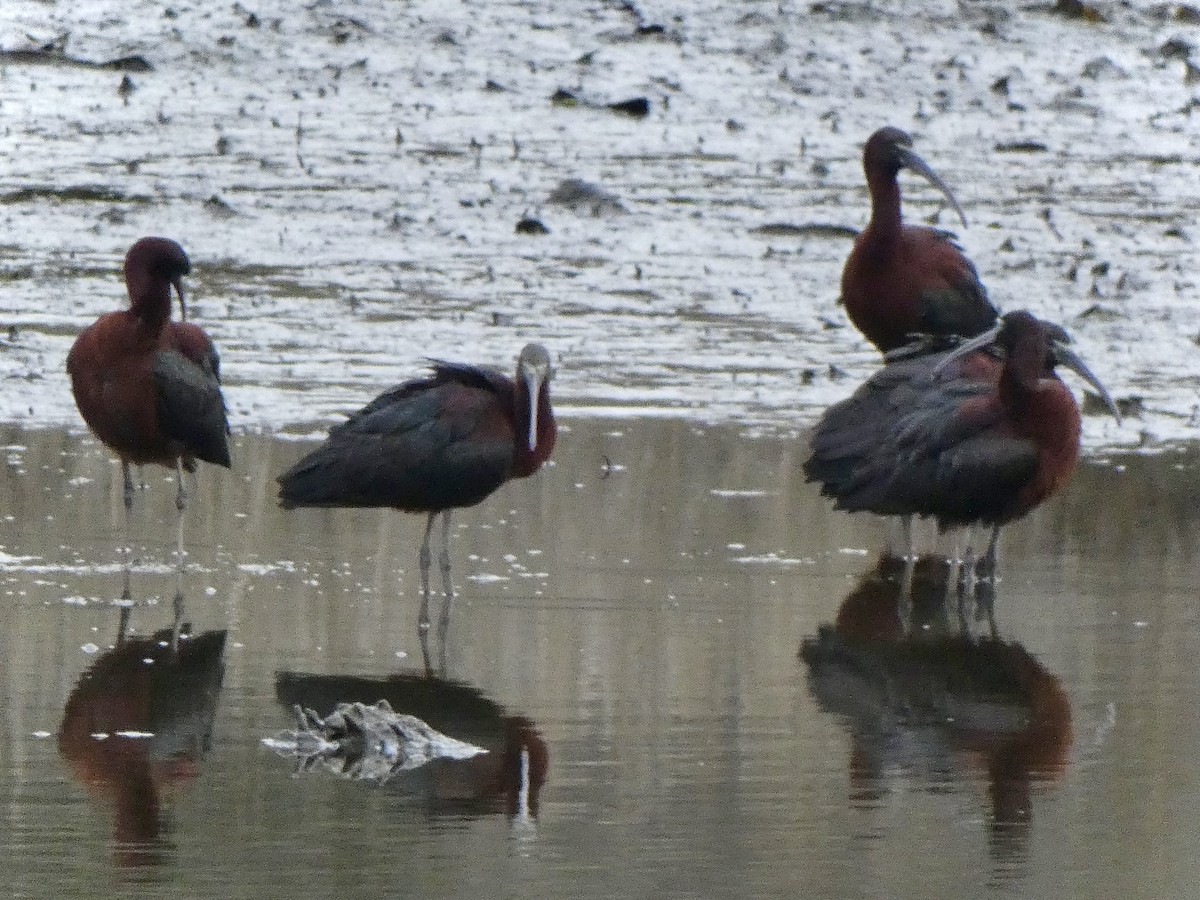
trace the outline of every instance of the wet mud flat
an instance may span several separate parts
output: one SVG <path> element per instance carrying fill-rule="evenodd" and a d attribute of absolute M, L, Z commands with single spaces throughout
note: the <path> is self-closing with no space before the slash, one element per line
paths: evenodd
<path fill-rule="evenodd" d="M 452 541 L 460 596 L 434 672 L 425 672 L 416 627 L 418 518 L 372 511 L 283 511 L 274 506 L 274 478 L 309 445 L 244 434 L 235 438 L 233 473 L 204 473 L 188 525 L 183 652 L 170 656 L 174 491 L 168 473 L 149 471 L 135 511 L 134 603 L 127 640 L 116 644 L 121 574 L 114 551 L 123 518 L 118 469 L 102 448 L 74 431 L 4 429 L 5 467 L 0 483 L 0 581 L 6 626 L 0 633 L 0 688 L 9 699 L 0 752 L 6 852 L 14 892 L 31 896 L 109 894 L 114 878 L 132 896 L 267 892 L 326 897 L 349 871 L 364 895 L 385 895 L 403 875 L 429 896 L 472 896 L 497 879 L 513 891 L 591 896 L 738 896 L 749 883 L 765 894 L 809 886 L 849 896 L 880 890 L 951 897 L 989 885 L 1024 894 L 1090 893 L 1117 882 L 1131 897 L 1177 894 L 1194 882 L 1191 760 L 1199 747 L 1192 662 L 1200 648 L 1194 584 L 1200 543 L 1196 453 L 1177 451 L 1086 460 L 1062 495 L 1004 532 L 994 637 L 969 606 L 962 617 L 937 599 L 940 560 L 926 559 L 909 626 L 897 628 L 897 584 L 882 522 L 833 512 L 800 477 L 804 442 L 676 421 L 567 419 L 553 465 L 458 517 Z M 260 742 L 294 725 L 292 708 L 382 700 L 490 753 L 399 774 L 381 784 L 320 765 L 302 770 Z"/>
<path fill-rule="evenodd" d="M 560 368 L 557 393 L 564 408 L 742 423 L 783 432 L 805 427 L 877 364 L 836 303 L 841 264 L 868 211 L 858 151 L 865 137 L 885 122 L 914 132 L 918 149 L 954 186 L 972 224 L 959 236 L 1001 309 L 1027 308 L 1070 329 L 1105 383 L 1138 414 L 1123 428 L 1089 416 L 1084 440 L 1089 447 L 1157 447 L 1196 439 L 1200 321 L 1194 247 L 1197 83 L 1191 7 L 1181 4 L 810 3 L 752 4 L 400 3 L 226 4 L 129 2 L 117 16 L 108 4 L 12 1 L 0 26 L 0 88 L 7 164 L 1 176 L 0 417 L 38 425 L 75 422 L 61 365 L 72 336 L 99 313 L 123 303 L 118 264 L 127 246 L 146 233 L 178 238 L 195 261 L 193 312 L 221 347 L 235 428 L 310 431 L 413 372 L 423 355 L 503 362 L 531 338 L 549 346 Z M 930 190 L 905 183 L 910 218 L 952 225 Z"/>

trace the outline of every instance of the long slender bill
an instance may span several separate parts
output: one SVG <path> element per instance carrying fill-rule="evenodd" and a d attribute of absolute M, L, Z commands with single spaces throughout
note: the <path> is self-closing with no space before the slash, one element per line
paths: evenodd
<path fill-rule="evenodd" d="M 544 378 L 543 374 L 536 370 L 525 370 L 523 374 L 528 393 L 530 407 L 529 412 L 529 428 L 527 438 L 528 448 L 531 452 L 536 450 L 537 445 L 539 397 Z"/>
<path fill-rule="evenodd" d="M 1000 333 L 1004 321 L 1002 318 L 989 330 L 961 344 L 953 350 L 947 353 L 938 364 L 934 367 L 933 374 L 935 378 L 951 363 L 963 356 L 987 346 L 994 342 Z"/>
<path fill-rule="evenodd" d="M 1121 415 L 1115 402 L 1105 387 L 1086 365 L 1079 356 L 1062 343 L 1056 341 L 1052 343 L 1053 352 L 1056 363 L 1072 370 L 1096 390 L 1106 407 L 1120 425 Z"/>
<path fill-rule="evenodd" d="M 187 321 L 187 311 L 184 291 L 181 279 L 177 279 L 172 282 L 178 295 L 181 313 L 180 315 L 181 321 Z"/>
<path fill-rule="evenodd" d="M 904 166 L 915 173 L 921 175 L 941 192 L 955 212 L 959 215 L 964 227 L 968 226 L 966 216 L 950 188 L 922 158 L 910 150 L 901 148 L 900 153 Z"/>

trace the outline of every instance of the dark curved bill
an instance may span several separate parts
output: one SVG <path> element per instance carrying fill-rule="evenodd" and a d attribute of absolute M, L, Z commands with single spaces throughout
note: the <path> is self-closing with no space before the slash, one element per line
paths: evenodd
<path fill-rule="evenodd" d="M 185 297 L 181 279 L 177 279 L 172 282 L 178 295 L 181 313 L 180 314 L 180 321 L 187 321 L 187 311 Z"/>
<path fill-rule="evenodd" d="M 950 188 L 922 158 L 912 151 L 906 148 L 899 148 L 902 164 L 911 171 L 922 176 L 940 191 L 945 197 L 950 205 L 959 216 L 964 226 L 968 226 L 966 216 Z"/>
<path fill-rule="evenodd" d="M 1105 387 L 1086 365 L 1079 356 L 1066 346 L 1058 341 L 1052 341 L 1052 350 L 1056 363 L 1072 370 L 1093 388 L 1094 388 L 1107 408 L 1120 425 L 1121 415 L 1115 402 Z"/>

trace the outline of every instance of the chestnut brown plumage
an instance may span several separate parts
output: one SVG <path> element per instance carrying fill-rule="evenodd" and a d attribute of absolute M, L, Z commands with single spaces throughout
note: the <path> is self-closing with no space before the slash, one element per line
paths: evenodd
<path fill-rule="evenodd" d="M 914 334 L 975 336 L 993 325 L 997 316 L 974 267 L 947 231 L 903 223 L 898 175 L 902 169 L 913 171 L 934 184 L 966 224 L 965 216 L 950 189 L 925 161 L 911 150 L 912 138 L 900 129 L 885 127 L 873 133 L 864 146 L 863 164 L 871 200 L 871 218 L 866 228 L 859 234 L 844 267 L 841 285 L 842 299 L 850 319 L 864 336 L 884 353 L 908 343 Z"/>

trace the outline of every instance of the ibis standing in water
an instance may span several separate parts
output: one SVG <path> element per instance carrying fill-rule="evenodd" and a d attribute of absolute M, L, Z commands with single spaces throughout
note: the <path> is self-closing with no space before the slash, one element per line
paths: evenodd
<path fill-rule="evenodd" d="M 966 226 L 966 218 L 951 190 L 924 160 L 911 150 L 912 137 L 897 128 L 885 127 L 872 134 L 864 146 L 863 164 L 871 200 L 871 219 L 858 237 L 842 271 L 841 296 L 850 320 L 869 341 L 885 353 L 909 343 L 915 334 L 972 337 L 994 325 L 997 315 L 974 267 L 946 231 L 903 223 L 898 175 L 903 168 L 920 175 L 940 190 Z"/>
<path fill-rule="evenodd" d="M 515 380 L 491 368 L 433 360 L 431 376 L 407 382 L 384 393 L 330 432 L 326 442 L 278 478 L 282 507 L 387 507 L 428 515 L 419 557 L 422 585 L 419 625 L 423 633 L 429 626 L 431 535 L 436 518 L 442 516 L 442 543 L 440 563 L 446 595 L 440 622 L 444 630 L 453 596 L 450 574 L 449 534 L 451 510 L 476 505 L 510 479 L 533 475 L 550 456 L 556 440 L 556 425 L 549 399 L 550 357 L 543 346 L 528 343 L 518 356 Z"/>
<path fill-rule="evenodd" d="M 189 258 L 178 242 L 162 237 L 143 237 L 127 251 L 123 267 L 131 308 L 104 314 L 78 336 L 66 359 L 77 408 L 96 437 L 116 454 L 122 465 L 127 533 L 134 489 L 130 465 L 156 464 L 175 469 L 177 481 L 176 505 L 179 512 L 179 564 L 182 572 L 182 527 L 187 498 L 182 472 L 195 472 L 197 460 L 225 467 L 231 467 L 226 409 L 219 381 L 219 357 L 213 344 L 201 328 L 189 322 L 181 279 L 192 270 Z M 179 297 L 181 322 L 170 321 L 172 286 Z"/>
<path fill-rule="evenodd" d="M 1095 388 L 1118 421 L 1117 408 L 1100 382 L 1066 344 L 1063 330 L 1023 312 L 1007 314 L 990 330 L 945 355 L 927 353 L 893 361 L 874 374 L 851 397 L 831 407 L 818 424 L 804 470 L 808 481 L 820 482 L 823 494 L 834 497 L 838 509 L 890 515 L 933 517 L 942 531 L 958 526 L 991 525 L 994 529 L 984 561 L 984 574 L 994 574 L 998 527 L 1028 513 L 1064 486 L 1074 469 L 1078 458 L 1081 418 L 1074 398 L 1055 372 L 1056 364 L 1070 368 Z"/>

